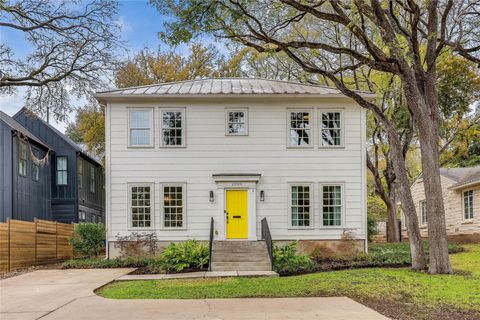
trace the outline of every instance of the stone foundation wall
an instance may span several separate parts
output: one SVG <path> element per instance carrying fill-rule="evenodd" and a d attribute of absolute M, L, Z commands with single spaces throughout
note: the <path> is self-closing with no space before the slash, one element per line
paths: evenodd
<path fill-rule="evenodd" d="M 364 240 L 297 240 L 297 252 L 300 254 L 312 254 L 315 250 L 319 250 L 324 253 L 333 254 L 331 253 L 342 254 L 354 254 L 364 252 Z M 111 241 L 108 243 L 109 249 L 109 254 L 108 258 L 116 258 L 121 256 L 121 251 L 119 247 L 115 245 L 115 241 Z M 160 254 L 172 241 L 159 241 L 157 247 L 157 254 Z M 294 241 L 288 240 L 278 240 L 274 241 L 274 245 L 280 246 L 292 243 Z M 146 248 L 138 248 L 137 255 L 139 251 L 147 252 Z M 129 255 L 136 255 L 132 251 Z"/>

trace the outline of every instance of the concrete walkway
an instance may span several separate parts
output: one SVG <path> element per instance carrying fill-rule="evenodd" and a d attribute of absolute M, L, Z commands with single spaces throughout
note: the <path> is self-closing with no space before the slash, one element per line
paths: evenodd
<path fill-rule="evenodd" d="M 84 319 L 121 320 L 141 319 L 146 320 L 193 320 L 199 319 L 208 320 L 231 319 L 247 320 L 266 319 L 294 319 L 298 320 L 309 319 L 388 319 L 378 313 L 346 297 L 330 298 L 230 299 L 180 300 L 117 300 L 101 298 L 94 294 L 93 290 L 130 272 L 130 269 L 91 269 L 89 270 L 41 270 L 0 281 L 0 319 L 5 320 L 17 319 L 76 320 Z"/>

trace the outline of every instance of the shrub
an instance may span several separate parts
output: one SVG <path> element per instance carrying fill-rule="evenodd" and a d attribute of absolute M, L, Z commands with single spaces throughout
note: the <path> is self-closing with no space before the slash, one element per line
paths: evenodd
<path fill-rule="evenodd" d="M 310 272 L 314 270 L 314 263 L 309 256 L 305 255 L 297 255 L 296 250 L 297 245 L 296 242 L 291 242 L 293 243 L 283 246 L 275 246 L 273 252 L 274 270 L 281 275 L 289 275 L 305 273 Z"/>
<path fill-rule="evenodd" d="M 138 257 L 147 255 L 148 256 L 153 256 L 157 253 L 158 247 L 158 242 L 157 237 L 155 232 L 146 232 L 140 233 L 136 232 L 132 232 L 131 234 L 124 236 L 117 235 L 116 240 L 114 246 L 119 249 L 121 257 L 137 256 Z"/>
<path fill-rule="evenodd" d="M 104 249 L 105 243 L 105 228 L 102 224 L 86 223 L 83 223 L 75 225 L 73 235 L 69 240 L 72 246 L 74 251 L 80 253 L 84 257 L 92 257 L 96 256 Z"/>
<path fill-rule="evenodd" d="M 159 259 L 155 259 L 150 262 L 148 267 L 152 273 L 159 272 L 162 270 L 169 272 L 177 272 L 199 270 L 204 270 L 208 266 L 209 260 L 209 249 L 207 245 L 195 240 L 188 240 L 188 241 L 177 243 L 171 243 L 162 253 Z"/>
<path fill-rule="evenodd" d="M 369 214 L 367 216 L 367 237 L 369 242 L 371 242 L 373 238 L 376 234 L 378 234 L 377 224 L 377 220 L 376 219 L 373 215 Z"/>
<path fill-rule="evenodd" d="M 82 269 L 105 268 L 137 268 L 146 267 L 149 263 L 151 259 L 147 258 L 131 257 L 123 259 L 119 258 L 111 259 L 98 259 L 92 258 L 71 260 L 65 261 L 62 266 L 63 269 Z"/>

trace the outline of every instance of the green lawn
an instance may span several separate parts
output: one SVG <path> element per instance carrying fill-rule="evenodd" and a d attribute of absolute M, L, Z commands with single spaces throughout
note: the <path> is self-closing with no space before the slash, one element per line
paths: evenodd
<path fill-rule="evenodd" d="M 406 268 L 373 268 L 325 272 L 298 276 L 274 278 L 241 278 L 151 281 L 127 281 L 113 283 L 100 289 L 97 293 L 103 297 L 121 299 L 228 298 L 251 297 L 347 296 L 359 300 L 388 301 L 432 308 L 450 308 L 475 312 L 480 312 L 480 245 L 465 245 L 466 252 L 451 255 L 451 260 L 456 272 L 454 275 L 437 275 L 433 276 L 425 273 L 412 271 Z"/>

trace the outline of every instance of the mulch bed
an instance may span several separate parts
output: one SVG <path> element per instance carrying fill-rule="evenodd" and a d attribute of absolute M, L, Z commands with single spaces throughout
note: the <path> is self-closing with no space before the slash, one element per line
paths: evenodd
<path fill-rule="evenodd" d="M 476 320 L 480 319 L 480 313 L 472 310 L 461 310 L 448 307 L 439 307 L 433 308 L 415 305 L 412 303 L 404 303 L 396 301 L 376 300 L 361 298 L 355 298 L 353 299 L 363 304 L 392 319 L 407 320 L 436 320 L 440 319 L 445 320 Z"/>

